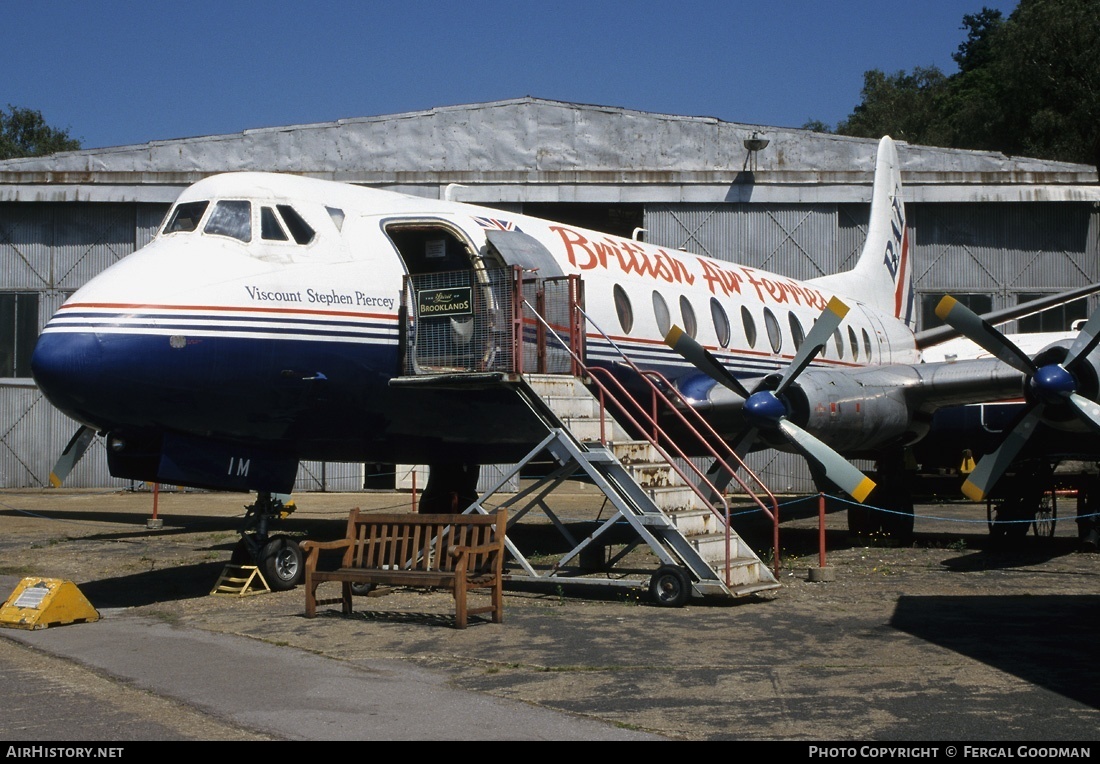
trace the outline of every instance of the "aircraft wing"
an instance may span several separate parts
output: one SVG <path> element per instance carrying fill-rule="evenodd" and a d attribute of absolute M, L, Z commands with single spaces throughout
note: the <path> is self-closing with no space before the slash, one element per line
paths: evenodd
<path fill-rule="evenodd" d="M 1100 358 L 1093 354 L 1100 342 L 1100 309 L 1095 312 L 1074 339 L 1055 342 L 1031 357 L 982 318 L 948 296 L 937 307 L 937 314 L 955 330 L 988 352 L 990 357 L 914 364 L 887 364 L 851 369 L 807 367 L 803 359 L 796 359 L 777 384 L 774 376 L 749 384 L 731 384 L 708 363 L 695 365 L 714 382 L 709 385 L 692 384 L 693 404 L 729 442 L 744 442 L 745 433 L 762 434 L 769 446 L 783 447 L 784 440 L 805 453 L 796 439 L 791 438 L 792 425 L 820 442 L 833 454 L 823 457 L 821 449 L 806 455 L 820 467 L 829 467 L 836 457 L 871 458 L 885 449 L 905 447 L 921 439 L 929 430 L 933 412 L 944 407 L 1018 400 L 1026 407 L 1000 447 L 983 459 L 962 489 L 974 501 L 985 497 L 1021 450 L 1039 422 L 1067 429 L 1100 429 Z M 702 352 L 677 334 L 671 345 L 694 364 Z M 825 333 L 833 330 L 827 311 L 817 325 Z"/>

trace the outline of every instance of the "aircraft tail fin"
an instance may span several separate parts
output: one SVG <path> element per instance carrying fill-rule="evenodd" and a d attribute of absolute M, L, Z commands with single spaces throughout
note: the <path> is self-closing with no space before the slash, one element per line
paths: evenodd
<path fill-rule="evenodd" d="M 900 164 L 895 144 L 888 135 L 879 142 L 867 238 L 859 258 L 852 270 L 811 280 L 816 285 L 841 296 L 853 298 L 905 321 L 912 329 L 915 325 L 915 296 L 912 275 L 912 258 L 909 244 L 906 214 L 902 194 Z"/>

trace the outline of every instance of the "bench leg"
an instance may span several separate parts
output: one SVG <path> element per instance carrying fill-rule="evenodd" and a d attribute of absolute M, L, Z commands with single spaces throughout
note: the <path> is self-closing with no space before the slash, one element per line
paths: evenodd
<path fill-rule="evenodd" d="M 501 583 L 497 582 L 491 589 L 492 613 L 492 621 L 499 624 L 503 622 L 503 592 Z"/>
<path fill-rule="evenodd" d="M 342 592 L 342 612 L 345 614 L 351 614 L 353 611 L 353 601 L 352 586 L 351 582 L 344 581 L 341 582 Z"/>
<path fill-rule="evenodd" d="M 316 589 L 319 583 L 313 581 L 309 571 L 307 571 L 304 578 L 305 598 L 305 617 L 312 618 L 316 616 Z"/>
<path fill-rule="evenodd" d="M 461 629 L 466 629 L 468 617 L 467 610 L 467 594 L 465 578 L 461 575 L 456 577 L 454 585 L 455 613 L 456 628 Z"/>

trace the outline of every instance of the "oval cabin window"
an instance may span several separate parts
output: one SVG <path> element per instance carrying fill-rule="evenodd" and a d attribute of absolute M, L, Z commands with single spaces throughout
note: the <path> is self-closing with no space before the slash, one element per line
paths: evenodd
<path fill-rule="evenodd" d="M 613 288 L 613 300 L 620 325 L 623 332 L 629 334 L 632 329 L 634 320 L 632 307 L 628 296 L 625 291 L 620 285 L 616 284 Z"/>
<path fill-rule="evenodd" d="M 710 298 L 710 308 L 712 320 L 719 344 L 724 348 L 728 347 L 731 335 L 731 329 L 729 319 L 725 310 L 716 297 Z"/>
<path fill-rule="evenodd" d="M 667 335 L 671 327 L 671 320 L 668 307 L 663 297 L 658 291 L 654 290 L 652 294 L 653 309 L 659 333 L 663 337 Z"/>

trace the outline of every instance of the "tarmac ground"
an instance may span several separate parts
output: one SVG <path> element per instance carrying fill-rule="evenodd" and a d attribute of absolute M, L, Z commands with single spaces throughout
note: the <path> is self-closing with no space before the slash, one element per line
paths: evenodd
<path fill-rule="evenodd" d="M 1071 507 L 1060 512 L 1052 537 L 1029 536 L 1013 546 L 991 544 L 983 505 L 956 503 L 918 505 L 915 540 L 905 547 L 849 538 L 843 511 L 826 514 L 823 538 L 814 515 L 782 523 L 778 588 L 745 598 L 693 601 L 683 608 L 658 607 L 648 599 L 644 581 L 574 587 L 509 586 L 502 625 L 475 617 L 465 631 L 452 628 L 453 600 L 446 592 L 398 589 L 365 599 L 351 616 L 333 606 L 306 620 L 301 589 L 237 597 L 211 594 L 236 542 L 248 495 L 171 491 L 150 491 L 0 490 L 0 597 L 7 597 L 26 576 L 71 581 L 96 609 L 99 620 L 34 630 L 0 624 L 0 734 L 7 741 L 320 740 L 358 739 L 889 741 L 1067 741 L 1089 745 L 1100 722 L 1100 674 L 1094 661 L 1100 624 L 1100 554 L 1080 550 Z M 339 538 L 349 509 L 412 511 L 410 497 L 402 492 L 301 493 L 283 532 L 309 538 Z M 590 485 L 567 488 L 563 503 L 598 509 L 599 498 Z"/>

